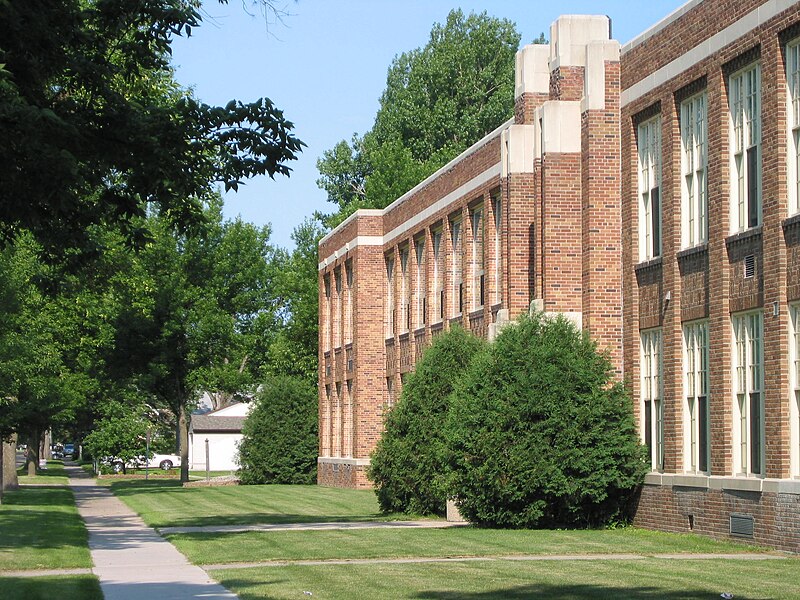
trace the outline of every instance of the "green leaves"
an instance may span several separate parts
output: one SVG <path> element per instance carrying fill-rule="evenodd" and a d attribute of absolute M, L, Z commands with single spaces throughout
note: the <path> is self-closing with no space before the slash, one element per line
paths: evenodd
<path fill-rule="evenodd" d="M 344 140 L 323 154 L 317 165 L 321 175 L 316 184 L 328 193 L 328 200 L 337 205 L 339 214 L 330 216 L 326 224 L 335 225 L 357 208 L 383 208 L 512 116 L 514 97 L 514 62 L 520 39 L 513 23 L 489 17 L 486 13 L 465 15 L 458 9 L 448 15 L 446 24 L 434 24 L 427 45 L 396 57 L 388 71 L 387 80 L 373 128 L 362 137 L 355 134 L 349 143 Z"/>
<path fill-rule="evenodd" d="M 239 448 L 240 477 L 243 484 L 312 484 L 316 481 L 317 431 L 317 399 L 315 387 L 296 377 L 276 376 L 267 378 L 261 385 L 255 400 L 256 404 L 245 421 L 242 441 Z"/>
<path fill-rule="evenodd" d="M 152 204 L 175 227 L 186 231 L 202 222 L 202 205 L 215 195 L 217 183 L 234 190 L 251 176 L 290 174 L 288 164 L 304 146 L 292 133 L 293 124 L 266 98 L 247 103 L 233 100 L 220 107 L 197 102 L 175 82 L 169 62 L 173 37 L 188 34 L 202 22 L 197 3 L 191 0 L 153 0 L 68 2 L 63 0 L 37 2 L 0 2 L 0 61 L 5 65 L 0 74 L 0 199 L 0 242 L 8 242 L 26 228 L 55 256 L 70 248 L 82 248 L 91 243 L 86 231 L 94 223 L 120 227 L 129 243 L 141 247 L 147 237 L 135 224 Z"/>

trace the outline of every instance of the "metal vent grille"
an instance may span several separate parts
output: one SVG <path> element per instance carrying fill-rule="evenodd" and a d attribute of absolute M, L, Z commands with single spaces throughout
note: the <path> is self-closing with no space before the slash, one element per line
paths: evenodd
<path fill-rule="evenodd" d="M 755 255 L 747 255 L 744 260 L 744 278 L 750 278 L 754 277 L 755 273 Z"/>
<path fill-rule="evenodd" d="M 736 536 L 752 538 L 754 533 L 754 519 L 752 515 L 732 514 L 730 516 L 730 534 Z"/>

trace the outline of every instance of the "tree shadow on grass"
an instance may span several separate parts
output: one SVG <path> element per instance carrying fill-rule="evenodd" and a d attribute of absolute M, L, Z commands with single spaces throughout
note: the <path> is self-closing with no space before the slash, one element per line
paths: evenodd
<path fill-rule="evenodd" d="M 104 600 L 97 578 L 91 575 L 40 577 L 31 578 L 13 577 L 0 577 L 0 597 L 4 600 L 34 600 L 57 597 L 61 600 Z"/>
<path fill-rule="evenodd" d="M 720 598 L 720 593 L 697 589 L 691 590 L 672 591 L 661 588 L 645 586 L 635 587 L 622 587 L 567 583 L 563 585 L 535 584 L 511 587 L 483 592 L 436 591 L 432 590 L 421 591 L 412 597 L 418 600 L 594 600 L 710 600 Z M 766 600 L 767 597 L 745 596 L 736 593 L 735 600 Z"/>

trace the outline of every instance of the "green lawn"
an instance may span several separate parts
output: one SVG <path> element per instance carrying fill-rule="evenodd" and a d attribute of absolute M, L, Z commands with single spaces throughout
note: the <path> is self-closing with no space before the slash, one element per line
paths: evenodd
<path fill-rule="evenodd" d="M 672 553 L 746 553 L 761 550 L 751 546 L 714 540 L 694 534 L 671 534 L 634 528 L 611 530 L 581 530 L 565 531 L 543 530 L 499 530 L 460 527 L 444 529 L 365 529 L 351 530 L 248 532 L 217 534 L 208 533 L 170 534 L 165 536 L 195 564 L 211 564 L 291 560 L 306 560 L 443 557 L 477 557 L 523 555 L 596 554 L 635 554 L 646 555 Z"/>
<path fill-rule="evenodd" d="M 0 597 L 4 600 L 51 600 L 55 597 L 59 600 L 104 600 L 97 578 L 91 575 L 74 575 L 72 576 L 64 576 L 25 578 L 12 577 L 8 578 L 0 577 Z"/>
<path fill-rule="evenodd" d="M 719 599 L 722 592 L 733 592 L 735 600 L 776 599 L 800 598 L 798 582 L 800 558 L 770 561 L 706 560 L 687 560 L 675 561 L 656 559 L 620 561 L 554 561 L 538 562 L 505 560 L 446 563 L 320 565 L 295 565 L 283 567 L 214 571 L 213 576 L 242 600 L 269 599 L 293 599 L 306 597 L 302 592 L 311 592 L 312 598 L 321 600 L 340 599 L 512 600 L 573 600 L 577 599 L 640 600 Z"/>
<path fill-rule="evenodd" d="M 45 470 L 40 470 L 37 475 L 32 477 L 27 475 L 27 471 L 23 465 L 18 471 L 18 479 L 20 484 L 37 484 L 64 485 L 68 485 L 68 478 L 64 468 L 63 461 L 57 460 L 51 460 L 47 462 L 48 468 Z"/>
<path fill-rule="evenodd" d="M 268 523 L 296 523 L 346 521 L 362 521 L 391 518 L 380 514 L 374 492 L 367 490 L 355 490 L 296 485 L 233 486 L 182 488 L 177 481 L 158 481 L 148 482 L 137 481 L 112 481 L 110 485 L 114 493 L 141 516 L 147 524 L 154 527 Z M 409 518 L 404 515 L 392 515 L 396 518 Z"/>
<path fill-rule="evenodd" d="M 88 534 L 75 506 L 72 490 L 61 487 L 36 487 L 7 492 L 0 507 L 0 571 L 5 570 L 92 567 L 88 547 Z M 0 598 L 6 597 L 0 592 Z"/>

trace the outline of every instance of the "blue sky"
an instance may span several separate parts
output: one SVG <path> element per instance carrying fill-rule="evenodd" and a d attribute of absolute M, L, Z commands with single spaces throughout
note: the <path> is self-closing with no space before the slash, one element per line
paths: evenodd
<path fill-rule="evenodd" d="M 261 224 L 272 223 L 272 241 L 280 246 L 292 248 L 291 234 L 295 227 L 316 210 L 332 211 L 324 192 L 316 186 L 318 156 L 341 140 L 371 128 L 390 63 L 397 54 L 426 44 L 433 22 L 444 22 L 450 9 L 461 8 L 465 13 L 487 11 L 490 15 L 515 21 L 524 45 L 544 31 L 549 38 L 549 25 L 561 14 L 607 14 L 612 20 L 612 36 L 624 44 L 683 4 L 682 0 L 651 0 L 647 2 L 612 0 L 563 0 L 554 3 L 537 0 L 450 1 L 442 0 L 287 0 L 276 0 L 290 13 L 281 24 L 266 25 L 263 18 L 249 7 L 251 0 L 231 0 L 227 6 L 213 1 L 204 2 L 205 22 L 190 38 L 175 41 L 173 59 L 180 83 L 194 87 L 197 97 L 208 103 L 222 104 L 233 98 L 249 101 L 268 96 L 295 125 L 295 134 L 307 144 L 298 161 L 293 161 L 291 177 L 250 179 L 238 192 L 225 195 L 225 215 Z"/>

